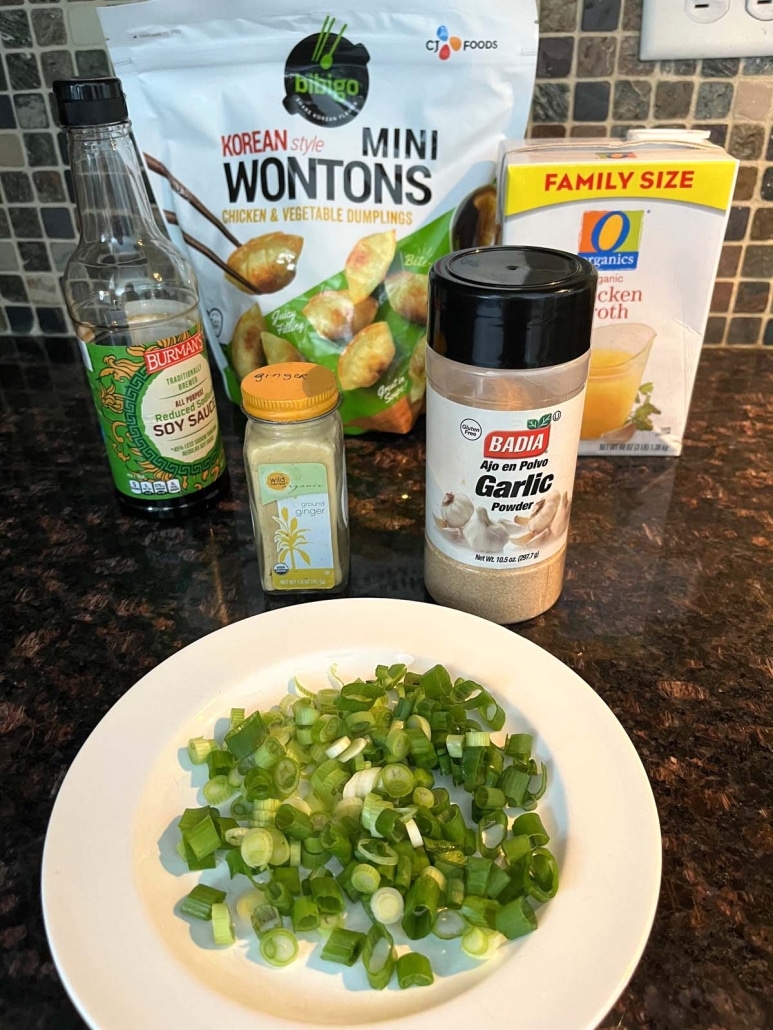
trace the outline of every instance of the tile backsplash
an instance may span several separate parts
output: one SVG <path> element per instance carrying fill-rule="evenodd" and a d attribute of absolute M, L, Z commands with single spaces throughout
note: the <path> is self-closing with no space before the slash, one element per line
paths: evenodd
<path fill-rule="evenodd" d="M 536 85 L 529 130 L 531 137 L 622 136 L 630 126 L 701 127 L 742 161 L 705 338 L 707 344 L 773 345 L 773 135 L 773 58 L 694 60 L 643 62 L 638 59 L 641 0 L 541 0 L 541 33 Z M 0 335 L 42 333 L 53 336 L 70 334 L 58 281 L 77 234 L 63 137 L 57 128 L 49 86 L 57 77 L 110 75 L 110 67 L 93 0 L 0 0 L 0 184 L 3 202 L 0 217 Z"/>

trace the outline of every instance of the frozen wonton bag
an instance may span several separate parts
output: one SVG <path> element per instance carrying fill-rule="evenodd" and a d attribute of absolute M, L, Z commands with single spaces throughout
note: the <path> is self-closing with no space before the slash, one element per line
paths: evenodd
<path fill-rule="evenodd" d="M 494 166 L 500 140 L 523 136 L 531 99 L 537 48 L 536 0 L 458 0 L 452 4 L 394 0 L 342 9 L 316 0 L 227 0 L 148 0 L 99 10 L 116 73 L 124 84 L 136 139 L 173 239 L 188 251 L 197 271 L 211 348 L 232 399 L 239 400 L 239 380 L 254 368 L 288 358 L 318 362 L 334 370 L 344 395 L 343 417 L 349 433 L 373 429 L 406 432 L 423 404 L 427 272 L 433 261 L 453 248 L 493 242 Z"/>

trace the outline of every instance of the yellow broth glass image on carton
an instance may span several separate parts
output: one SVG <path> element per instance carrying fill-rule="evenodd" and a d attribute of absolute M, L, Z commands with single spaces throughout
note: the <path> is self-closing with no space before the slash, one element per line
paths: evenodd
<path fill-rule="evenodd" d="M 582 439 L 596 439 L 621 428 L 628 420 L 641 383 L 651 348 L 656 334 L 651 327 L 636 322 L 596 327 L 592 333 L 590 366 L 580 435 Z"/>

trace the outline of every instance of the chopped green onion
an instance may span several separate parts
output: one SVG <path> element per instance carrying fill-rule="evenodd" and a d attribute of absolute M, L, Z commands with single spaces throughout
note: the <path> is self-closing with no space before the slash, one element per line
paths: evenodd
<path fill-rule="evenodd" d="M 291 916 L 293 929 L 296 933 L 312 931 L 318 928 L 320 924 L 320 913 L 317 903 L 310 897 L 302 895 L 294 900 Z"/>
<path fill-rule="evenodd" d="M 550 838 L 538 814 L 534 813 L 524 813 L 516 818 L 513 823 L 511 830 L 513 838 L 523 835 L 528 836 L 530 844 L 532 848 L 543 847 L 549 842 Z"/>
<path fill-rule="evenodd" d="M 478 731 L 468 731 L 465 735 L 465 747 L 486 748 L 490 742 L 490 735 L 488 732 Z"/>
<path fill-rule="evenodd" d="M 493 899 L 498 899 L 502 892 L 510 884 L 510 877 L 509 873 L 495 864 L 492 864 L 490 871 L 486 888 L 486 897 Z"/>
<path fill-rule="evenodd" d="M 264 960 L 273 966 L 282 967 L 286 966 L 293 962 L 297 957 L 299 949 L 297 939 L 291 931 L 283 928 L 276 928 L 263 934 L 260 940 L 260 953 Z"/>
<path fill-rule="evenodd" d="M 187 748 L 190 760 L 194 765 L 202 764 L 206 761 L 207 757 L 210 752 L 218 750 L 218 746 L 215 740 L 206 738 L 200 736 L 189 740 Z"/>
<path fill-rule="evenodd" d="M 314 834 L 311 820 L 307 814 L 294 806 L 285 803 L 277 810 L 275 824 L 290 840 L 303 840 Z"/>
<path fill-rule="evenodd" d="M 323 948 L 320 956 L 322 960 L 339 963 L 344 965 L 351 966 L 357 961 L 364 946 L 365 934 L 340 927 L 333 930 Z"/>
<path fill-rule="evenodd" d="M 365 737 L 357 736 L 345 751 L 339 755 L 339 759 L 342 763 L 346 763 L 358 758 L 368 748 L 368 742 Z"/>
<path fill-rule="evenodd" d="M 497 909 L 495 928 L 506 937 L 512 940 L 529 933 L 537 928 L 537 920 L 533 910 L 525 898 L 518 898 Z"/>
<path fill-rule="evenodd" d="M 180 903 L 180 911 L 184 914 L 202 920 L 210 920 L 212 916 L 212 904 L 225 902 L 226 896 L 225 892 L 204 884 L 197 884 Z"/>
<path fill-rule="evenodd" d="M 266 727 L 260 712 L 256 711 L 239 724 L 228 731 L 224 738 L 225 746 L 235 758 L 240 759 L 252 754 L 267 735 Z"/>
<path fill-rule="evenodd" d="M 301 864 L 308 869 L 315 869 L 325 865 L 330 857 L 329 853 L 324 847 L 319 837 L 313 836 L 306 839 L 301 842 Z"/>
<path fill-rule="evenodd" d="M 466 895 L 460 909 L 461 913 L 468 922 L 473 925 L 498 929 L 497 916 L 500 907 L 496 901 L 483 897 Z"/>
<path fill-rule="evenodd" d="M 255 764 L 257 767 L 269 770 L 273 769 L 282 758 L 285 757 L 285 750 L 281 743 L 273 736 L 267 736 L 254 753 Z"/>
<path fill-rule="evenodd" d="M 333 742 L 324 750 L 327 757 L 332 759 L 337 758 L 350 746 L 351 740 L 349 737 L 344 735 Z"/>
<path fill-rule="evenodd" d="M 402 815 L 394 809 L 390 808 L 384 808 L 378 815 L 375 822 L 373 832 L 385 838 L 391 842 L 395 843 L 407 839 L 407 832 Z"/>
<path fill-rule="evenodd" d="M 430 961 L 426 956 L 415 952 L 407 952 L 398 958 L 396 966 L 398 982 L 401 989 L 429 986 L 434 982 L 434 978 Z"/>
<path fill-rule="evenodd" d="M 454 909 L 448 908 L 439 911 L 435 919 L 432 929 L 433 934 L 443 940 L 449 940 L 462 936 L 466 931 L 468 926 L 467 922 L 460 912 Z"/>
<path fill-rule="evenodd" d="M 557 863 L 553 855 L 545 848 L 540 847 L 534 850 L 524 876 L 525 893 L 539 902 L 545 902 L 554 897 L 558 889 L 559 880 Z"/>
<path fill-rule="evenodd" d="M 387 766 L 382 770 L 381 779 L 381 787 L 393 799 L 405 798 L 410 795 L 413 789 L 415 780 L 414 774 L 410 767 L 401 762 L 396 762 Z"/>
<path fill-rule="evenodd" d="M 398 861 L 398 855 L 394 848 L 384 840 L 369 838 L 362 838 L 357 841 L 355 848 L 355 854 L 366 863 L 371 863 L 380 867 L 389 866 L 396 866 Z"/>
<path fill-rule="evenodd" d="M 228 775 L 236 765 L 236 760 L 230 752 L 217 748 L 210 751 L 206 757 L 206 763 L 210 779 L 211 778 L 218 775 Z"/>
<path fill-rule="evenodd" d="M 474 796 L 475 803 L 482 809 L 487 810 L 504 808 L 506 801 L 506 797 L 504 791 L 498 788 L 484 785 L 476 789 Z"/>
<path fill-rule="evenodd" d="M 447 811 L 450 807 L 450 796 L 448 790 L 444 787 L 432 787 L 433 803 L 431 806 L 432 814 L 439 818 L 441 814 Z"/>
<path fill-rule="evenodd" d="M 409 754 L 411 745 L 410 739 L 407 733 L 402 726 L 396 728 L 393 724 L 387 735 L 385 743 L 386 749 L 397 761 L 401 760 Z"/>
<path fill-rule="evenodd" d="M 418 674 L 399 664 L 378 666 L 372 679 L 345 682 L 330 674 L 338 686 L 314 692 L 299 684 L 270 710 L 245 716 L 244 709 L 233 708 L 223 743 L 203 737 L 190 738 L 187 749 L 193 764 L 206 764 L 205 805 L 182 813 L 177 850 L 191 869 L 213 868 L 219 851 L 232 877 L 244 874 L 256 888 L 237 898 L 236 913 L 253 924 L 266 962 L 284 966 L 299 953 L 295 933 L 318 931 L 329 938 L 321 951 L 324 959 L 351 965 L 361 952 L 370 986 L 383 990 L 397 967 L 400 987 L 433 983 L 433 971 L 425 956 L 412 952 L 397 960 L 389 927 L 398 923 L 411 940 L 431 934 L 443 939 L 461 938 L 462 952 L 477 959 L 488 958 L 504 941 L 530 932 L 538 925 L 532 905 L 550 900 L 558 888 L 558 864 L 545 846 L 550 838 L 535 809 L 547 786 L 547 768 L 532 757 L 533 735 L 510 734 L 502 747 L 490 738 L 504 726 L 504 710 L 484 687 L 472 680 L 451 677 L 443 665 Z M 235 939 L 224 892 L 202 885 L 179 903 L 180 914 L 213 921 L 213 940 L 224 945 Z M 373 924 L 367 936 L 344 927 L 346 898 L 360 903 Z M 470 793 L 472 826 L 444 786 L 435 785 L 436 770 Z M 522 809 L 510 829 L 507 808 Z M 342 870 L 336 875 L 327 867 L 333 858 Z"/>
<path fill-rule="evenodd" d="M 392 803 L 381 798 L 376 794 L 371 792 L 366 795 L 364 799 L 363 809 L 361 819 L 363 827 L 370 833 L 374 833 L 376 821 L 381 812 L 392 807 Z"/>
<path fill-rule="evenodd" d="M 213 938 L 215 944 L 219 946 L 226 946 L 230 945 L 234 942 L 235 938 L 233 926 L 229 909 L 227 904 L 223 902 L 218 902 L 211 905 L 211 915 Z"/>
<path fill-rule="evenodd" d="M 466 877 L 465 881 L 466 891 L 468 895 L 484 896 L 485 895 L 492 864 L 491 860 L 483 857 L 471 856 L 468 860 L 466 868 Z"/>
<path fill-rule="evenodd" d="M 428 935 L 433 926 L 439 903 L 440 889 L 436 880 L 431 876 L 422 874 L 414 882 L 410 888 L 405 900 L 405 909 L 401 925 L 407 936 L 411 939 L 419 939 Z"/>
<path fill-rule="evenodd" d="M 530 854 L 532 849 L 528 834 L 515 837 L 509 838 L 502 842 L 501 849 L 509 868 L 512 868 L 526 856 Z"/>
<path fill-rule="evenodd" d="M 362 958 L 369 984 L 373 988 L 379 990 L 384 989 L 390 981 L 396 965 L 396 955 L 392 935 L 379 923 L 374 923 L 366 935 L 362 951 Z"/>
<path fill-rule="evenodd" d="M 213 814 L 217 810 L 207 807 L 198 809 L 186 809 L 178 824 L 186 848 L 190 850 L 195 858 L 200 860 L 213 854 L 221 845 L 221 840 L 218 828 L 214 821 Z"/>
<path fill-rule="evenodd" d="M 272 834 L 268 828 L 256 828 L 250 830 L 242 840 L 240 846 L 241 856 L 246 864 L 252 868 L 260 868 L 268 865 L 274 846 Z"/>
<path fill-rule="evenodd" d="M 332 875 L 321 875 L 313 878 L 310 882 L 311 897 L 317 904 L 321 914 L 335 914 L 343 911 L 345 907 L 345 902 L 340 885 Z"/>
<path fill-rule="evenodd" d="M 404 900 L 402 894 L 396 889 L 392 887 L 381 887 L 370 896 L 370 908 L 373 915 L 376 920 L 387 925 L 391 925 L 400 921 L 404 911 Z"/>
<path fill-rule="evenodd" d="M 411 800 L 415 805 L 429 809 L 431 809 L 434 802 L 434 796 L 431 790 L 425 787 L 416 787 L 412 794 Z"/>
<path fill-rule="evenodd" d="M 451 908 L 457 909 L 461 907 L 465 896 L 464 889 L 464 882 L 462 878 L 458 876 L 450 876 L 447 881 L 445 895 L 447 905 Z"/>
<path fill-rule="evenodd" d="M 273 879 L 265 886 L 266 902 L 272 905 L 283 915 L 290 915 L 293 904 L 293 899 L 291 894 L 286 885 Z"/>
<path fill-rule="evenodd" d="M 242 791 L 246 799 L 250 801 L 267 799 L 272 796 L 273 790 L 273 778 L 270 771 L 262 768 L 252 767 L 246 773 L 242 787 Z"/>
<path fill-rule="evenodd" d="M 251 915 L 251 923 L 256 934 L 260 937 L 262 934 L 282 926 L 283 922 L 281 914 L 275 906 L 269 903 L 264 903 L 254 908 Z"/>
<path fill-rule="evenodd" d="M 285 864 L 289 861 L 290 853 L 289 841 L 280 829 L 274 827 L 268 827 L 266 831 L 270 834 L 272 841 L 272 847 L 269 860 L 269 864 L 273 866 L 280 866 Z"/>
<path fill-rule="evenodd" d="M 363 711 L 370 709 L 376 700 L 384 696 L 384 689 L 377 684 L 357 681 L 343 686 L 340 694 L 339 709 L 346 712 Z"/>
<path fill-rule="evenodd" d="M 353 854 L 353 846 L 344 823 L 336 820 L 330 820 L 324 828 L 320 837 L 320 843 L 328 853 L 336 858 L 344 865 L 348 864 Z"/>
<path fill-rule="evenodd" d="M 343 798 L 358 797 L 364 798 L 369 793 L 373 791 L 380 777 L 382 770 L 377 767 L 371 767 L 357 772 L 351 777 L 345 785 L 343 792 Z"/>
<path fill-rule="evenodd" d="M 500 848 L 507 834 L 508 820 L 506 813 L 502 809 L 485 813 L 478 822 L 477 837 L 477 846 L 482 856 L 488 858 L 494 858 L 499 854 Z"/>
<path fill-rule="evenodd" d="M 223 775 L 218 775 L 207 781 L 203 788 L 203 794 L 206 801 L 213 806 L 217 806 L 226 802 L 235 793 L 235 788 L 230 785 L 227 776 Z"/>
<path fill-rule="evenodd" d="M 330 744 L 341 735 L 342 722 L 338 715 L 333 713 L 322 714 L 317 721 L 315 721 L 312 727 L 312 741 L 325 747 Z"/>
<path fill-rule="evenodd" d="M 483 960 L 490 958 L 507 939 L 501 932 L 484 927 L 472 926 L 463 934 L 461 942 L 463 952 L 473 958 Z"/>
<path fill-rule="evenodd" d="M 406 723 L 407 728 L 412 729 L 420 729 L 430 741 L 432 737 L 432 731 L 429 721 L 423 716 L 415 714 L 412 714 L 408 719 Z"/>
<path fill-rule="evenodd" d="M 368 896 L 373 894 L 379 888 L 381 880 L 380 874 L 375 867 L 367 863 L 357 863 L 352 871 L 350 879 L 351 885 L 358 893 Z"/>
<path fill-rule="evenodd" d="M 297 868 L 291 866 L 275 867 L 272 872 L 272 879 L 285 885 L 289 892 L 295 896 L 300 895 L 302 890 L 299 872 Z"/>

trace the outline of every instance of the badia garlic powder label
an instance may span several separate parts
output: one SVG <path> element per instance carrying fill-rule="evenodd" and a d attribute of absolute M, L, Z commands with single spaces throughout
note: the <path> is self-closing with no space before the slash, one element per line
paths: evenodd
<path fill-rule="evenodd" d="M 427 391 L 427 418 L 432 430 L 427 439 L 427 495 L 426 532 L 430 541 L 447 556 L 470 567 L 512 569 L 536 565 L 560 551 L 566 545 L 576 462 L 576 444 L 583 410 L 584 392 L 555 406 L 519 411 L 475 408 L 446 399 L 429 385 Z"/>

